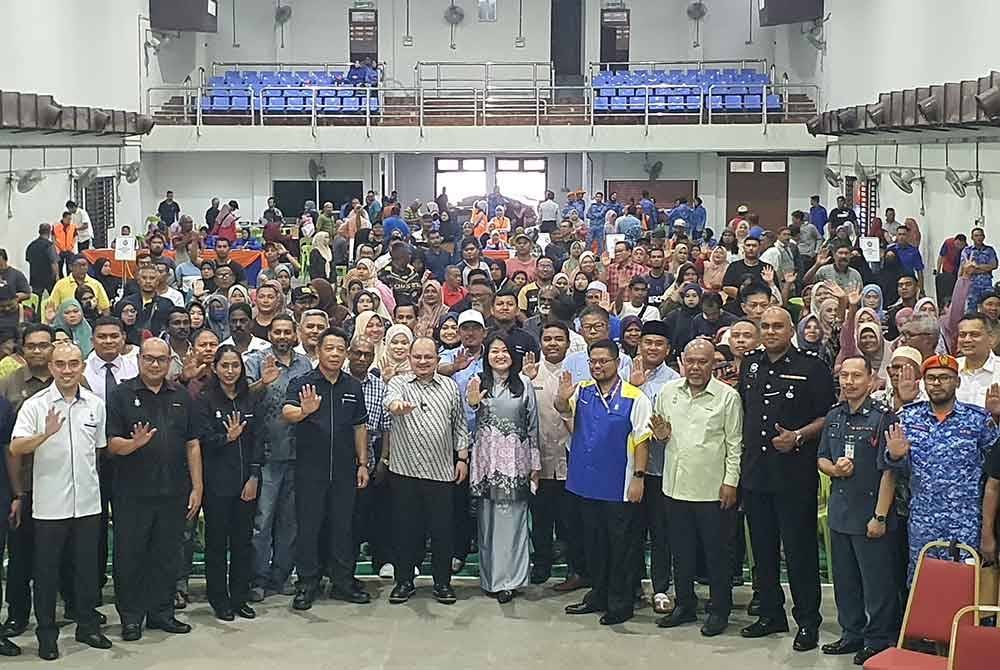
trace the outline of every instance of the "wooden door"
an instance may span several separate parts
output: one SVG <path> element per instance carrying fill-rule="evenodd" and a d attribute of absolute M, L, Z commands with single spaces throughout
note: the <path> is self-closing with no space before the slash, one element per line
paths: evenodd
<path fill-rule="evenodd" d="M 606 182 L 604 192 L 606 197 L 613 192 L 617 192 L 618 201 L 625 207 L 633 197 L 636 203 L 640 201 L 643 191 L 648 191 L 660 209 L 672 207 L 675 199 L 679 197 L 687 197 L 690 202 L 697 193 L 697 182 L 693 180 L 611 180 Z"/>
<path fill-rule="evenodd" d="M 726 199 L 727 221 L 734 217 L 739 206 L 745 204 L 749 206 L 751 213 L 757 214 L 761 226 L 769 230 L 777 230 L 786 225 L 788 221 L 788 159 L 783 157 L 734 157 L 727 160 L 727 190 Z"/>

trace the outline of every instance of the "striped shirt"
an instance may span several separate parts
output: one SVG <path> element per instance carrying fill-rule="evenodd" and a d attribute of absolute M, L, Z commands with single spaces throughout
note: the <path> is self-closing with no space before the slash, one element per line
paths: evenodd
<path fill-rule="evenodd" d="M 389 431 L 390 439 L 389 471 L 401 476 L 438 481 L 452 481 L 454 477 L 454 452 L 466 450 L 470 447 L 470 437 L 461 399 L 455 381 L 437 373 L 427 382 L 418 381 L 414 373 L 396 375 L 388 382 L 384 402 L 386 409 L 396 400 L 414 404 L 414 408 L 408 415 L 393 417 Z"/>

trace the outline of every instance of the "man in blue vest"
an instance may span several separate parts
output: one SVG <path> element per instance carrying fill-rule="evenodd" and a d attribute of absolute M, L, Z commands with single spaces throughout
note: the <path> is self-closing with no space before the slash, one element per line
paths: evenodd
<path fill-rule="evenodd" d="M 651 403 L 640 389 L 621 379 L 618 374 L 619 347 L 609 339 L 591 343 L 589 350 L 591 379 L 574 385 L 570 372 L 563 371 L 554 405 L 561 414 L 573 420 L 573 434 L 570 449 L 566 490 L 582 499 L 586 561 L 592 577 L 592 588 L 581 602 L 566 607 L 566 614 L 604 613 L 599 620 L 602 625 L 620 624 L 632 618 L 634 598 L 632 573 L 636 563 L 634 552 L 639 548 L 634 536 L 638 529 L 650 437 Z"/>

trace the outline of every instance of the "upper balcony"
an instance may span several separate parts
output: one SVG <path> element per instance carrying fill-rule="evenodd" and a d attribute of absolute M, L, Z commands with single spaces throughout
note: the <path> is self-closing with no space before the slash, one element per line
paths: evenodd
<path fill-rule="evenodd" d="M 360 150 L 359 141 L 372 151 L 497 150 L 603 151 L 629 149 L 666 151 L 717 150 L 796 151 L 821 149 L 826 143 L 807 134 L 803 123 L 820 109 L 817 85 L 775 82 L 764 61 L 702 62 L 595 64 L 579 85 L 556 85 L 548 62 L 418 62 L 412 88 L 383 82 L 378 69 L 331 63 L 215 63 L 197 85 L 150 87 L 144 104 L 159 126 L 144 145 L 145 150 L 274 150 L 276 143 L 285 151 Z"/>

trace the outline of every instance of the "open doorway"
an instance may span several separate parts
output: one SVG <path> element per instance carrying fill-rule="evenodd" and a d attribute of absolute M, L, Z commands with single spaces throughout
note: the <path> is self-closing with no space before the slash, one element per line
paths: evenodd
<path fill-rule="evenodd" d="M 583 79 L 583 49 L 582 45 L 584 37 L 583 24 L 583 0 L 551 0 L 550 32 L 550 54 L 555 73 L 556 85 L 571 86 L 582 85 Z"/>

